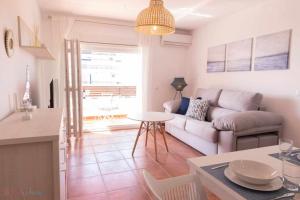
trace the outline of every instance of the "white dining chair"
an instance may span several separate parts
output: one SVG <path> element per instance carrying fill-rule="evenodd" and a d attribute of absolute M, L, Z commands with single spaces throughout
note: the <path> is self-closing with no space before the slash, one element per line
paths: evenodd
<path fill-rule="evenodd" d="M 200 181 L 198 177 L 197 176 L 192 174 L 181 176 L 159 180 L 155 179 L 148 171 L 144 170 L 143 172 L 144 178 L 148 187 L 149 187 L 152 193 L 153 193 L 157 200 L 207 200 L 206 194 L 205 194 Z"/>

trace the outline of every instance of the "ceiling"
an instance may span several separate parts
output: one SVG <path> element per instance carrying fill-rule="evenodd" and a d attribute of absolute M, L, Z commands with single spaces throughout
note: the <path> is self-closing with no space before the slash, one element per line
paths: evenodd
<path fill-rule="evenodd" d="M 40 6 L 43 11 L 64 13 L 65 14 L 77 15 L 95 17 L 108 18 L 129 21 L 134 21 L 139 12 L 149 4 L 149 0 L 38 0 Z M 176 27 L 178 28 L 191 30 L 197 28 L 202 25 L 217 18 L 234 13 L 263 1 L 264 0 L 164 0 L 165 6 L 174 14 L 176 21 Z"/>

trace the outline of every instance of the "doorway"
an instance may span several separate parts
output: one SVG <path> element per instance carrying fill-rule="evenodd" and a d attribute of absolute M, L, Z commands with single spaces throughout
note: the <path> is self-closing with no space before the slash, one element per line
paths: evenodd
<path fill-rule="evenodd" d="M 83 130 L 85 132 L 94 132 L 108 130 L 113 130 L 135 128 L 137 127 L 137 123 L 128 119 L 127 120 L 127 114 L 140 111 L 142 107 L 141 102 L 141 83 L 140 85 L 142 75 L 140 54 L 137 46 L 113 45 L 94 43 L 81 43 L 80 53 L 81 65 L 82 102 Z"/>

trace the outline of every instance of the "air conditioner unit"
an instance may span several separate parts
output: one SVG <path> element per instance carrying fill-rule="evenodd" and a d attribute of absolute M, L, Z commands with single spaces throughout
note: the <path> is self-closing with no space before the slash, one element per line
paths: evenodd
<path fill-rule="evenodd" d="M 180 34 L 172 34 L 170 35 L 162 36 L 161 39 L 161 45 L 164 46 L 171 46 L 186 47 L 191 45 L 192 43 L 192 35 Z"/>

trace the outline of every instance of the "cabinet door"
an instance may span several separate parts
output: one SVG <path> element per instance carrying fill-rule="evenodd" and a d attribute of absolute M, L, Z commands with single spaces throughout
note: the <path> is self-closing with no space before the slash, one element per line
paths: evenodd
<path fill-rule="evenodd" d="M 6 199 L 17 200 L 25 199 L 36 200 L 54 200 L 55 198 L 53 191 L 54 184 L 53 179 L 53 155 L 52 142 L 40 142 L 36 143 L 19 144 L 11 145 L 6 145 L 0 146 L 0 200 Z M 4 187 L 8 192 L 7 197 L 1 198 L 3 194 L 2 195 L 1 191 Z"/>

